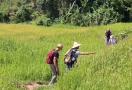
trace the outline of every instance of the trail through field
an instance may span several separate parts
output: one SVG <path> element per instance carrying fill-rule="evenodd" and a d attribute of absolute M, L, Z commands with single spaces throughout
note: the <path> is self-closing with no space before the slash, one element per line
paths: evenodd
<path fill-rule="evenodd" d="M 37 82 L 31 82 L 26 84 L 26 88 L 29 90 L 33 90 L 39 86 L 47 85 L 47 83 Z"/>

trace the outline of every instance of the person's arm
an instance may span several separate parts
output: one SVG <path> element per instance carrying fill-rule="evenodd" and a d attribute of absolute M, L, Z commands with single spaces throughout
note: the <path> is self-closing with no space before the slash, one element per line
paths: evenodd
<path fill-rule="evenodd" d="M 80 55 L 87 55 L 92 54 L 96 54 L 96 52 L 80 52 Z"/>
<path fill-rule="evenodd" d="M 59 74 L 59 70 L 57 61 L 57 57 L 54 57 L 53 60 L 54 65 L 56 69 L 57 74 Z"/>
<path fill-rule="evenodd" d="M 106 35 L 106 30 L 105 33 Z"/>

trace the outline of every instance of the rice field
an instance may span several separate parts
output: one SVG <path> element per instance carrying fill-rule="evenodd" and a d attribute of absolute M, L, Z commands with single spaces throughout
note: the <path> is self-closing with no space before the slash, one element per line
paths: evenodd
<path fill-rule="evenodd" d="M 59 52 L 60 54 L 59 61 L 60 75 L 57 79 L 57 83 L 56 83 L 50 87 L 48 86 L 41 86 L 36 88 L 36 90 L 132 90 L 132 82 L 131 78 L 132 74 L 131 72 L 132 66 L 131 67 L 132 61 L 131 63 L 132 53 L 132 39 L 131 37 L 132 23 L 116 23 L 118 24 L 113 24 L 105 26 L 81 27 L 66 25 L 59 24 L 48 27 L 39 26 L 23 24 L 0 24 L 0 90 L 26 90 L 22 86 L 29 82 L 43 82 L 48 83 L 51 78 L 51 72 L 48 64 L 46 64 L 45 59 L 46 55 L 48 51 L 55 48 L 58 43 L 62 43 L 64 46 L 63 50 Z M 74 40 L 82 44 L 79 50 L 82 51 L 89 51 L 87 52 L 95 51 L 96 55 L 79 56 L 78 60 L 78 64 L 67 73 L 66 73 L 65 69 L 65 65 L 63 61 L 64 54 L 68 49 L 72 47 Z M 117 44 L 110 46 L 105 46 L 105 36 L 104 32 L 109 26 L 112 31 L 113 35 L 119 35 L 119 33 L 123 33 L 127 31 L 131 33 L 127 33 L 127 37 L 124 39 L 119 39 Z"/>

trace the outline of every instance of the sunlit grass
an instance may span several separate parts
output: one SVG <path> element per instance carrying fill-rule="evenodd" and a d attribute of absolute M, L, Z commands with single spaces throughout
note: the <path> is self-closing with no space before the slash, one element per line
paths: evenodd
<path fill-rule="evenodd" d="M 120 41 L 114 46 L 106 46 L 104 38 L 105 38 L 104 31 L 109 27 L 110 27 L 114 35 L 120 34 L 124 28 L 128 28 L 131 30 L 132 23 L 119 23 L 111 25 L 104 26 L 84 27 L 79 27 L 67 25 L 63 25 L 59 24 L 51 27 L 46 27 L 30 25 L 22 24 L 0 24 L 0 81 L 0 89 L 5 90 L 18 90 L 17 84 L 21 85 L 31 81 L 44 81 L 49 82 L 51 76 L 51 72 L 49 66 L 45 61 L 45 57 L 48 51 L 55 48 L 58 43 L 63 43 L 64 47 L 62 51 L 60 51 L 59 65 L 60 71 L 60 75 L 58 78 L 58 82 L 52 87 L 42 86 L 37 89 L 38 90 L 94 90 L 120 90 L 122 89 L 127 90 L 131 90 L 131 75 L 132 77 L 131 70 L 131 60 L 132 54 L 131 47 L 132 41 L 130 37 L 124 40 Z M 74 41 L 81 43 L 80 51 L 97 51 L 97 55 L 79 56 L 78 61 L 78 66 L 73 67 L 67 74 L 65 70 L 65 65 L 63 61 L 64 54 L 67 50 L 72 47 Z"/>
<path fill-rule="evenodd" d="M 89 29 L 86 28 L 78 27 L 67 25 L 63 25 L 63 28 L 62 25 L 58 25 L 50 27 L 37 26 L 33 25 L 19 24 L 0 24 L 0 36 L 5 37 L 9 37 L 15 39 L 22 40 L 26 40 L 33 39 L 37 38 L 41 36 L 51 36 L 58 35 L 66 33 L 67 34 L 72 33 L 85 32 Z"/>

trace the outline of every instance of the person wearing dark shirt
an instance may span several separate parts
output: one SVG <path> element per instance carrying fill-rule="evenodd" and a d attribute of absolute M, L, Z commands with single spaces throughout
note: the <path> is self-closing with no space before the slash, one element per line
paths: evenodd
<path fill-rule="evenodd" d="M 112 34 L 111 30 L 110 29 L 109 27 L 105 32 L 106 38 L 106 45 L 108 45 L 110 37 Z"/>
<path fill-rule="evenodd" d="M 50 83 L 49 81 L 49 85 L 50 85 L 56 82 L 57 75 L 59 75 L 59 70 L 58 63 L 59 53 L 58 53 L 61 49 L 62 51 L 63 45 L 62 44 L 58 44 L 52 56 L 53 60 L 53 61 L 50 65 L 50 66 L 52 73 L 52 77 Z"/>

